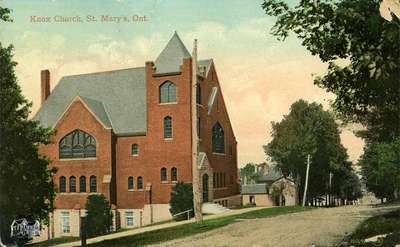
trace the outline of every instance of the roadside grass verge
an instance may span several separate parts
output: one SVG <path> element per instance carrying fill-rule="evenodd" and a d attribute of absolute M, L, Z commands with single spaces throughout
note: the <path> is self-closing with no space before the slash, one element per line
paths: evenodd
<path fill-rule="evenodd" d="M 60 238 L 56 238 L 40 242 L 31 244 L 28 246 L 41 247 L 46 247 L 60 244 L 77 241 L 81 238 L 77 237 L 58 237 Z"/>
<path fill-rule="evenodd" d="M 215 219 L 204 220 L 203 222 L 197 223 L 191 223 L 142 233 L 130 236 L 107 240 L 96 243 L 90 244 L 87 246 L 102 247 L 111 247 L 109 246 L 128 247 L 140 246 L 158 243 L 166 241 L 185 237 L 205 232 L 228 225 L 240 219 L 250 219 L 263 218 L 292 213 L 306 211 L 313 208 L 307 207 L 294 206 L 292 207 L 281 207 L 269 208 L 252 211 L 237 215 L 233 215 Z"/>
<path fill-rule="evenodd" d="M 349 242 L 355 246 L 359 247 L 380 246 L 393 246 L 396 244 L 400 244 L 400 210 L 396 210 L 382 215 L 372 217 L 368 219 L 361 223 L 351 235 Z M 365 243 L 365 239 L 382 234 L 389 234 L 384 239 L 379 242 L 373 243 Z"/>

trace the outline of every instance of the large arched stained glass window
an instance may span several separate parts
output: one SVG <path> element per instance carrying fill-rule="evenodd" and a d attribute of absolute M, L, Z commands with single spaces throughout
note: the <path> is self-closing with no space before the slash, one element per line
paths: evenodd
<path fill-rule="evenodd" d="M 225 153 L 225 144 L 224 131 L 222 127 L 218 121 L 213 127 L 212 130 L 212 148 L 213 152 L 218 153 Z"/>
<path fill-rule="evenodd" d="M 167 81 L 161 85 L 160 88 L 160 97 L 159 102 L 162 103 L 172 103 L 177 101 L 176 92 L 176 88 L 175 84 L 170 81 Z"/>
<path fill-rule="evenodd" d="M 83 158 L 96 157 L 96 142 L 95 138 L 87 133 L 80 130 L 75 130 L 62 138 L 59 144 L 59 154 L 60 158 Z"/>

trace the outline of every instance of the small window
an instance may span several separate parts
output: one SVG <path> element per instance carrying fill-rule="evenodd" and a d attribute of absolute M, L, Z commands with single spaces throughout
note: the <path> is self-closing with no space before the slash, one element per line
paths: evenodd
<path fill-rule="evenodd" d="M 133 190 L 134 188 L 134 179 L 131 175 L 129 178 L 128 176 L 128 190 Z"/>
<path fill-rule="evenodd" d="M 134 213 L 130 211 L 126 212 L 125 211 L 125 215 L 126 225 L 128 227 L 133 227 L 134 225 Z"/>
<path fill-rule="evenodd" d="M 160 86 L 160 103 L 172 103 L 177 102 L 176 92 L 176 88 L 175 84 L 170 81 L 167 81 Z"/>
<path fill-rule="evenodd" d="M 131 151 L 132 155 L 138 155 L 139 153 L 139 145 L 137 144 L 132 144 L 132 150 Z"/>
<path fill-rule="evenodd" d="M 161 181 L 167 181 L 167 167 L 166 169 L 165 167 L 161 169 Z"/>
<path fill-rule="evenodd" d="M 91 176 L 90 179 L 90 192 L 97 192 L 97 185 L 96 176 Z"/>
<path fill-rule="evenodd" d="M 61 227 L 62 233 L 70 233 L 70 216 L 69 212 L 61 212 Z"/>
<path fill-rule="evenodd" d="M 172 139 L 173 135 L 173 133 L 172 118 L 168 116 L 164 118 L 164 138 L 167 139 Z"/>
<path fill-rule="evenodd" d="M 60 193 L 62 193 L 66 192 L 66 178 L 63 176 L 61 176 L 59 180 L 59 187 Z"/>
<path fill-rule="evenodd" d="M 137 184 L 138 190 L 142 190 L 143 188 L 143 179 L 140 175 L 137 180 Z"/>
<path fill-rule="evenodd" d="M 175 182 L 177 181 L 177 168 L 173 167 L 171 170 L 171 180 Z"/>
<path fill-rule="evenodd" d="M 81 176 L 80 179 L 80 192 L 86 192 L 86 178 L 85 176 Z"/>
<path fill-rule="evenodd" d="M 197 104 L 201 104 L 201 87 L 199 83 L 197 83 L 196 92 L 196 102 Z"/>
<path fill-rule="evenodd" d="M 75 176 L 71 176 L 69 180 L 70 190 L 70 192 L 76 192 L 76 180 Z"/>

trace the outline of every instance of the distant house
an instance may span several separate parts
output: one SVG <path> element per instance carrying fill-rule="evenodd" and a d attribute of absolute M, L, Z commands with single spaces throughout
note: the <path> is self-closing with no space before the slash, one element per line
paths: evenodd
<path fill-rule="evenodd" d="M 289 206 L 297 204 L 296 200 L 297 196 L 296 186 L 293 180 L 284 176 L 275 165 L 268 165 L 265 163 L 257 165 L 257 170 L 258 175 L 254 183 L 242 184 L 241 189 L 243 204 L 244 205 L 271 206 Z"/>

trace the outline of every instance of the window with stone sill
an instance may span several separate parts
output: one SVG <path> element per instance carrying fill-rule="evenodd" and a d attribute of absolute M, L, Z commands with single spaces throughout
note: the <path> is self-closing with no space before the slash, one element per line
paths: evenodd
<path fill-rule="evenodd" d="M 134 179 L 131 175 L 129 178 L 128 176 L 128 190 L 133 190 L 134 188 Z"/>
<path fill-rule="evenodd" d="M 139 145 L 137 144 L 132 144 L 131 150 L 131 154 L 134 156 L 140 155 L 139 154 Z"/>
<path fill-rule="evenodd" d="M 173 82 L 169 81 L 167 81 L 161 85 L 159 91 L 160 96 L 159 101 L 161 103 L 173 103 L 177 102 L 177 99 L 176 86 Z"/>
<path fill-rule="evenodd" d="M 75 176 L 71 176 L 69 180 L 69 184 L 70 186 L 69 191 L 72 192 L 76 192 L 76 180 Z"/>
<path fill-rule="evenodd" d="M 161 182 L 166 182 L 167 180 L 167 168 L 163 167 L 161 170 Z"/>
<path fill-rule="evenodd" d="M 137 184 L 138 190 L 143 190 L 143 179 L 140 175 L 137 180 Z"/>

